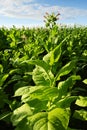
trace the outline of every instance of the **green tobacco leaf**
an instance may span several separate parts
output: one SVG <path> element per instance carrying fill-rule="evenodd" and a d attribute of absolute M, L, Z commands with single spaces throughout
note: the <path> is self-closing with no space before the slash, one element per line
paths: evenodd
<path fill-rule="evenodd" d="M 2 74 L 4 75 L 0 75 L 0 88 L 2 86 L 5 81 L 8 77 L 10 75 L 6 74 Z"/>
<path fill-rule="evenodd" d="M 64 108 L 69 108 L 72 102 L 76 100 L 77 98 L 77 96 L 68 96 L 66 97 L 62 99 L 61 99 L 55 103 L 57 107 Z"/>
<path fill-rule="evenodd" d="M 87 84 L 87 79 L 85 79 L 84 78 L 83 83 Z"/>
<path fill-rule="evenodd" d="M 36 99 L 34 99 L 28 102 L 31 108 L 32 106 L 34 113 L 39 113 L 37 112 L 45 111 L 43 112 L 47 111 L 48 107 L 47 109 L 47 105 L 48 101 L 46 100 L 40 101 L 42 100 Z"/>
<path fill-rule="evenodd" d="M 48 73 L 50 71 L 50 67 L 47 63 L 42 60 L 37 60 L 39 59 L 35 60 L 26 60 L 21 63 L 22 64 L 26 63 L 29 64 L 33 64 L 41 67 Z"/>
<path fill-rule="evenodd" d="M 46 55 L 43 57 L 43 60 L 47 63 L 52 66 L 56 61 L 57 63 L 61 55 L 61 44 L 58 45 L 58 46 L 51 51 Z"/>
<path fill-rule="evenodd" d="M 87 111 L 82 109 L 83 110 L 75 110 L 73 117 L 77 119 L 84 120 L 82 121 L 87 121 Z"/>
<path fill-rule="evenodd" d="M 22 99 L 23 104 L 24 103 L 28 102 L 30 106 L 34 108 L 35 110 L 33 111 L 37 111 L 38 113 L 38 111 L 47 110 L 48 109 L 47 105 L 49 101 L 53 102 L 51 101 L 58 97 L 58 90 L 56 86 L 55 88 L 44 86 L 37 86 L 31 87 L 33 86 L 29 87 L 31 86 L 27 86 L 25 87 L 20 88 L 17 90 L 16 91 L 14 96 L 22 96 L 21 101 Z"/>
<path fill-rule="evenodd" d="M 14 109 L 13 113 L 11 117 L 11 120 L 14 126 L 18 125 L 18 123 L 22 121 L 25 117 L 30 116 L 33 114 L 31 110 L 31 109 L 28 104 L 25 104 L 23 105 L 15 110 Z"/>
<path fill-rule="evenodd" d="M 56 77 L 57 80 L 60 80 L 60 77 L 68 74 L 72 71 L 75 66 L 75 61 L 71 61 L 68 63 L 60 69 Z"/>
<path fill-rule="evenodd" d="M 36 85 L 48 86 L 52 86 L 51 85 L 54 79 L 54 76 L 51 71 L 47 72 L 46 70 L 39 66 L 35 66 L 37 67 L 33 70 L 33 77 L 32 75 L 33 81 L 34 81 Z"/>
<path fill-rule="evenodd" d="M 25 118 L 20 122 L 19 123 L 15 129 L 13 130 L 32 130 L 30 129 L 29 120 L 28 122 L 27 118 Z"/>
<path fill-rule="evenodd" d="M 59 82 L 58 87 L 59 92 L 60 96 L 60 97 L 65 96 L 68 94 L 69 90 L 71 90 L 72 86 L 73 88 L 74 83 L 76 80 L 80 80 L 82 78 L 78 75 L 73 75 L 71 76 L 70 76 L 67 80 Z"/>
<path fill-rule="evenodd" d="M 10 70 L 9 74 L 11 75 L 16 74 L 20 74 L 21 73 L 21 69 L 14 69 Z"/>
<path fill-rule="evenodd" d="M 56 129 L 62 130 L 66 130 L 68 126 L 69 120 L 69 111 L 68 111 L 64 109 L 59 108 L 55 108 L 55 109 L 49 112 L 40 112 L 34 115 L 29 118 L 30 125 L 30 129 L 35 130 L 58 130 Z"/>
<path fill-rule="evenodd" d="M 50 86 L 53 81 L 54 77 L 50 69 L 50 66 L 45 62 L 41 60 L 27 60 L 21 63 L 22 64 L 27 63 L 28 64 L 32 64 L 36 65 L 36 67 L 33 71 L 32 75 L 34 75 L 32 77 L 36 85 L 45 85 Z"/>
<path fill-rule="evenodd" d="M 62 44 L 65 42 L 68 37 L 70 37 L 70 35 L 68 35 L 68 36 L 64 38 L 60 44 L 58 45 L 51 51 L 46 55 L 43 57 L 43 60 L 47 63 L 52 66 L 54 63 L 59 61 L 61 54 L 62 50 L 61 49 Z"/>
<path fill-rule="evenodd" d="M 23 102 L 24 102 L 28 101 L 26 102 L 31 101 L 37 99 L 41 100 L 42 101 L 48 100 L 46 101 L 48 101 L 53 99 L 58 96 L 58 90 L 55 86 L 55 88 L 49 87 L 45 86 L 47 87 L 41 86 L 37 86 L 32 88 L 31 87 L 30 91 L 23 95 L 22 98 Z"/>
<path fill-rule="evenodd" d="M 78 96 L 80 97 L 76 100 L 75 104 L 82 107 L 87 107 L 87 97 Z"/>
<path fill-rule="evenodd" d="M 0 63 L 0 74 L 3 73 L 3 67 Z"/>
<path fill-rule="evenodd" d="M 15 96 L 21 96 L 29 92 L 30 86 L 24 86 L 26 87 L 21 87 L 15 91 L 14 97 Z"/>
<path fill-rule="evenodd" d="M 60 97 L 65 96 L 68 94 L 69 90 L 69 87 L 70 89 L 73 85 L 72 78 L 70 76 L 67 80 L 59 82 L 58 87 Z"/>

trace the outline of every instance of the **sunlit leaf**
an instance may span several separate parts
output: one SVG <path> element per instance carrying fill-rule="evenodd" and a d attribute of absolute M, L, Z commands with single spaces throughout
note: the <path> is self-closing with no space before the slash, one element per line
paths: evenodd
<path fill-rule="evenodd" d="M 48 54 L 43 57 L 43 60 L 48 63 L 48 64 L 52 66 L 56 61 L 57 63 L 61 55 L 61 44 L 60 44 L 56 47 L 54 48 L 56 49 L 54 49 L 48 53 Z"/>
<path fill-rule="evenodd" d="M 83 83 L 87 84 L 87 79 L 85 79 L 84 78 Z"/>
<path fill-rule="evenodd" d="M 11 117 L 11 120 L 14 126 L 16 125 L 25 118 L 25 117 L 30 116 L 33 114 L 31 110 L 31 109 L 28 104 L 25 104 L 15 110 L 14 111 Z"/>
<path fill-rule="evenodd" d="M 54 79 L 54 76 L 51 71 L 48 72 L 41 67 L 37 66 L 36 67 L 33 71 L 33 77 L 32 75 L 33 81 L 34 81 L 36 85 L 48 86 L 52 86 L 51 85 Z"/>
<path fill-rule="evenodd" d="M 8 74 L 3 74 L 1 75 L 0 76 L 0 88 L 8 77 L 10 75 Z"/>
<path fill-rule="evenodd" d="M 60 69 L 57 75 L 57 80 L 60 80 L 60 77 L 68 74 L 72 71 L 75 66 L 75 61 L 71 61 L 68 63 Z"/>
<path fill-rule="evenodd" d="M 34 115 L 29 118 L 30 124 L 30 128 L 34 130 L 41 130 L 39 129 L 44 130 L 55 130 L 59 129 L 62 130 L 66 130 L 68 126 L 69 120 L 69 111 L 59 108 L 55 108 L 55 109 L 49 112 L 41 112 Z"/>
<path fill-rule="evenodd" d="M 76 100 L 75 104 L 77 104 L 79 106 L 83 107 L 87 107 L 87 97 L 78 96 L 80 97 Z"/>

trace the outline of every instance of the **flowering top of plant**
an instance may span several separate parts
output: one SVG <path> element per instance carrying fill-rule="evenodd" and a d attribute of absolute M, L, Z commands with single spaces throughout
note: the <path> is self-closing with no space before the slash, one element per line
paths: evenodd
<path fill-rule="evenodd" d="M 55 25 L 57 20 L 59 20 L 59 17 L 60 13 L 55 14 L 55 13 L 50 14 L 46 12 L 45 17 L 44 15 L 45 20 L 44 21 L 46 25 L 46 27 L 50 27 L 51 28 Z"/>

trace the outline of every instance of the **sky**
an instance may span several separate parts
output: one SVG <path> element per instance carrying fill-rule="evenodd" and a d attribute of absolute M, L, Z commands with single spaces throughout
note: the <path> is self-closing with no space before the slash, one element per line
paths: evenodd
<path fill-rule="evenodd" d="M 44 26 L 44 16 L 47 11 L 50 15 L 53 11 L 56 15 L 58 13 L 62 14 L 59 17 L 58 23 L 60 24 L 69 25 L 83 25 L 83 26 L 87 25 L 87 0 L 0 0 L 0 26 L 10 27 L 14 25 L 17 27 L 25 26 L 26 27 L 31 27 Z"/>

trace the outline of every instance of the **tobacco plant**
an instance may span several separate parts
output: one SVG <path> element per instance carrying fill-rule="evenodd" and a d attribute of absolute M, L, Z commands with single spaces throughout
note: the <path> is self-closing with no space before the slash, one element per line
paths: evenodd
<path fill-rule="evenodd" d="M 41 130 L 58 130 L 56 129 L 65 130 L 70 129 L 68 126 L 71 113 L 70 107 L 71 103 L 77 99 L 77 96 L 72 96 L 70 91 L 77 80 L 80 80 L 80 76 L 75 74 L 74 71 L 74 70 L 76 66 L 76 61 L 73 61 L 75 60 L 69 62 L 62 67 L 58 67 L 60 56 L 61 58 L 61 47 L 63 43 L 60 43 L 59 45 L 54 48 L 54 49 L 44 56 L 42 60 L 26 60 L 20 63 L 21 66 L 29 65 L 29 66 L 34 64 L 36 66 L 35 67 L 31 73 L 32 77 L 33 80 L 35 85 L 33 86 L 31 85 L 22 87 L 16 90 L 14 97 L 21 96 L 21 106 L 14 110 L 12 115 L 11 118 L 12 122 L 14 126 L 17 126 L 15 130 L 26 130 Z M 65 78 L 62 82 L 61 77 L 66 76 L 66 80 Z M 66 75 L 70 74 L 70 76 L 68 76 Z"/>

